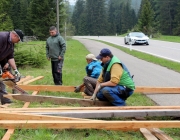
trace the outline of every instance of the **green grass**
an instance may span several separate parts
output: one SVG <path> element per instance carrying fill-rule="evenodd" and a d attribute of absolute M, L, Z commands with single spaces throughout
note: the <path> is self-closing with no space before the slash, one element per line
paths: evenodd
<path fill-rule="evenodd" d="M 173 36 L 161 35 L 161 36 L 157 38 L 153 38 L 151 39 L 158 40 L 167 41 L 172 42 L 176 42 L 180 43 L 180 36 Z"/>
<path fill-rule="evenodd" d="M 140 132 L 136 132 L 130 131 L 126 132 L 118 131 L 94 130 L 89 129 L 77 130 L 73 129 L 67 130 L 50 130 L 46 129 L 30 130 L 26 130 L 24 129 L 20 130 L 16 129 L 14 134 L 12 135 L 11 140 L 25 140 L 23 139 L 32 140 L 80 140 L 78 139 L 85 140 L 102 140 L 100 139 L 109 140 L 130 140 L 128 139 L 137 140 L 145 140 L 145 139 Z M 67 50 L 65 56 L 63 71 L 63 85 L 72 85 L 76 86 L 82 83 L 82 80 L 85 75 L 85 66 L 87 65 L 85 57 L 89 52 L 82 44 L 75 40 L 69 40 L 67 43 Z M 30 75 L 35 77 L 40 76 L 44 76 L 44 78 L 31 84 L 46 85 L 53 85 L 53 80 L 51 74 L 51 68 L 49 60 L 44 68 L 40 69 L 29 67 L 19 69 L 22 75 Z M 147 106 L 152 106 L 156 104 L 144 95 L 135 93 L 127 99 L 127 105 L 134 106 L 138 106 L 142 105 Z M 82 98 L 80 93 L 65 92 L 40 92 L 39 95 L 49 95 L 56 96 L 71 97 Z M 31 103 L 29 107 L 34 107 L 32 108 L 39 107 L 60 107 L 63 105 L 57 105 L 49 103 Z M 23 49 L 26 49 L 29 44 L 35 45 L 37 44 L 41 46 L 46 44 L 44 42 L 39 41 L 27 43 L 27 47 L 25 44 Z M 16 102 L 10 106 L 13 107 L 23 107 L 23 102 L 13 100 Z M 5 130 L 0 130 L 0 138 L 2 138 L 5 133 Z M 169 129 L 168 128 L 168 134 L 173 136 L 174 132 Z M 180 134 L 176 134 L 174 138 L 180 136 Z M 120 118 L 111 118 L 116 120 L 120 120 Z M 28 93 L 32 93 L 30 90 Z M 75 104 L 74 106 L 80 106 Z M 43 57 L 46 59 L 46 56 Z M 44 50 L 45 52 L 45 45 Z"/>

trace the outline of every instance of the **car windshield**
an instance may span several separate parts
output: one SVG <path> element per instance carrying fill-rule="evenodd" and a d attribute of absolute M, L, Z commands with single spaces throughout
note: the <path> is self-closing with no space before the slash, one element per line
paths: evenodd
<path fill-rule="evenodd" d="M 130 33 L 130 36 L 146 36 L 142 33 L 134 32 L 135 33 Z"/>

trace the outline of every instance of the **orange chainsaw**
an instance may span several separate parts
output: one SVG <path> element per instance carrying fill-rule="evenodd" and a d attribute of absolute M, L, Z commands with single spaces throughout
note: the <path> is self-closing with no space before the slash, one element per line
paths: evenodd
<path fill-rule="evenodd" d="M 1 69 L 0 76 L 0 80 L 4 82 L 3 83 L 10 87 L 10 88 L 14 89 L 23 94 L 29 94 L 27 92 L 17 86 L 16 82 L 20 81 L 20 77 L 15 76 L 12 74 L 11 73 L 11 72 L 7 70 L 3 70 L 3 72 Z"/>
<path fill-rule="evenodd" d="M 3 69 L 1 76 L 1 77 L 3 80 L 6 79 L 10 79 L 15 81 L 16 82 L 20 81 L 20 77 L 15 76 L 7 69 Z"/>

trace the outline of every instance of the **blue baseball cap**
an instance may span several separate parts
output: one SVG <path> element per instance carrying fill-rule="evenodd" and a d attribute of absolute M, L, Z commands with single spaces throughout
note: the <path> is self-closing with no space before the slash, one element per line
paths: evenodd
<path fill-rule="evenodd" d="M 103 48 L 100 52 L 100 54 L 95 58 L 100 59 L 102 59 L 102 57 L 110 56 L 112 54 L 110 50 L 106 48 Z"/>

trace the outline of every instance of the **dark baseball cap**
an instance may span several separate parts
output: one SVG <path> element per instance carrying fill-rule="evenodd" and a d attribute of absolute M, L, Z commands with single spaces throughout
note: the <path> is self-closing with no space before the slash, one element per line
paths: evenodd
<path fill-rule="evenodd" d="M 106 48 L 103 48 L 100 52 L 100 54 L 95 58 L 100 59 L 102 59 L 102 57 L 110 56 L 112 54 L 110 50 Z"/>
<path fill-rule="evenodd" d="M 15 31 L 18 36 L 19 36 L 21 41 L 23 42 L 24 33 L 20 30 L 18 29 L 13 30 Z"/>

